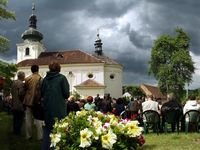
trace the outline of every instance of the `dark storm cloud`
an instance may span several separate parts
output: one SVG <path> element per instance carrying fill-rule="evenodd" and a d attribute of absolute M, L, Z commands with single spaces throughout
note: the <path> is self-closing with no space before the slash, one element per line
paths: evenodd
<path fill-rule="evenodd" d="M 200 45 L 197 38 L 199 37 L 200 27 L 199 29 L 200 22 L 200 18 L 198 14 L 199 14 L 200 1 L 192 0 L 172 0 L 168 1 L 154 0 L 149 0 L 147 6 L 150 9 L 147 9 L 145 13 L 141 15 L 141 19 L 142 19 L 144 24 L 147 24 L 151 27 L 147 30 L 151 33 L 157 36 L 157 37 L 161 35 L 162 34 L 172 34 L 173 30 L 174 29 L 178 26 L 184 29 L 191 37 L 191 45 L 192 43 L 191 51 L 196 54 L 200 55 L 200 50 L 196 47 L 200 47 Z"/>
<path fill-rule="evenodd" d="M 152 45 L 153 41 L 152 43 L 152 38 L 148 35 L 144 35 L 141 33 L 137 32 L 133 30 L 132 30 L 127 34 L 129 34 L 129 38 L 130 40 L 133 44 L 134 45 L 138 48 L 146 49 L 150 49 Z"/>
<path fill-rule="evenodd" d="M 146 74 L 147 76 L 148 72 L 148 59 L 145 58 L 145 54 L 143 58 L 138 58 L 134 52 L 133 52 L 129 51 L 131 52 L 121 53 L 120 57 L 117 58 L 118 62 L 124 66 L 124 70 L 125 72 L 134 73 L 141 74 L 139 75 Z"/>
<path fill-rule="evenodd" d="M 130 1 L 112 0 L 91 0 L 78 0 L 68 1 L 70 0 L 59 2 L 51 1 L 47 0 L 43 0 L 40 4 L 38 8 L 38 9 L 42 10 L 43 14 L 47 14 L 50 12 L 49 16 L 50 15 L 60 14 L 61 16 L 64 12 L 68 12 L 81 11 L 87 11 L 89 15 L 94 16 L 101 17 L 106 18 L 104 17 L 109 17 L 111 18 L 120 16 L 128 11 L 136 2 L 135 0 Z"/>
<path fill-rule="evenodd" d="M 124 83 L 150 83 L 155 84 L 155 78 L 148 76 L 148 62 L 150 58 L 150 53 L 153 41 L 163 34 L 168 34 L 173 35 L 174 28 L 178 26 L 183 28 L 191 37 L 191 51 L 196 55 L 200 55 L 200 19 L 199 15 L 200 9 L 200 1 L 196 0 L 62 0 L 58 1 L 52 0 L 36 0 L 36 10 L 38 30 L 44 35 L 43 42 L 49 51 L 76 49 L 81 49 L 92 53 L 94 49 L 94 41 L 96 37 L 96 32 L 97 28 L 100 28 L 100 34 L 103 44 L 104 53 L 110 57 L 115 59 L 124 66 Z M 11 50 L 5 54 L 1 54 L 0 58 L 9 59 L 16 58 L 16 44 L 22 42 L 21 35 L 28 27 L 29 23 L 28 20 L 31 14 L 32 0 L 10 0 L 8 4 L 8 9 L 14 11 L 16 14 L 16 21 L 9 21 L 1 20 L 0 25 L 0 33 L 10 39 L 11 43 Z"/>
<path fill-rule="evenodd" d="M 147 74 L 139 74 L 135 72 L 132 73 L 128 72 L 124 72 L 123 77 L 124 83 L 128 85 L 134 85 L 132 84 L 137 85 L 139 85 L 143 83 L 153 85 L 157 85 L 157 81 L 151 76 L 150 76 Z"/>
<path fill-rule="evenodd" d="M 90 13 L 90 15 L 93 15 L 104 18 L 113 18 L 121 16 L 126 13 L 129 9 L 131 9 L 137 4 L 136 1 L 136 0 L 129 1 L 113 0 L 107 1 L 109 0 L 103 0 L 101 1 L 97 1 L 91 5 L 89 6 L 92 6 L 88 9 L 88 13 Z"/>

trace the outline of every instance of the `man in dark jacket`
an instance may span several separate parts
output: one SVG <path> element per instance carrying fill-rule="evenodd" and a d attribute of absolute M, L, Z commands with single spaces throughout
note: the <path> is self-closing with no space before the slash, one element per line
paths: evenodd
<path fill-rule="evenodd" d="M 99 105 L 99 108 L 102 113 L 105 113 L 112 112 L 111 99 L 110 95 L 109 94 L 105 94 L 103 101 L 102 99 Z"/>
<path fill-rule="evenodd" d="M 164 126 L 165 118 L 165 114 L 169 111 L 175 110 L 178 114 L 174 114 L 177 115 L 181 116 L 182 112 L 182 108 L 181 103 L 180 105 L 176 99 L 175 95 L 173 93 L 169 93 L 171 94 L 168 94 L 168 101 L 162 105 L 161 109 L 162 119 L 162 126 Z M 175 129 L 175 125 L 174 123 L 170 124 L 172 125 L 172 131 L 173 133 Z"/>
<path fill-rule="evenodd" d="M 43 150 L 49 150 L 50 148 L 50 139 L 49 135 L 52 129 L 55 122 L 55 118 L 59 119 L 59 120 L 64 118 L 67 115 L 66 100 L 69 96 L 69 84 L 65 76 L 59 73 L 61 68 L 59 63 L 54 62 L 49 65 L 49 70 L 46 75 L 46 76 L 43 80 L 41 93 L 43 98 L 44 109 L 45 119 L 44 118 L 45 124 L 44 130 L 43 145 Z"/>

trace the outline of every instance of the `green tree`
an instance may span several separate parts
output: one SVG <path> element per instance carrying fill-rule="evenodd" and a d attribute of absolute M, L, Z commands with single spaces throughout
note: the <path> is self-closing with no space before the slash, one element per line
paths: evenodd
<path fill-rule="evenodd" d="M 0 62 L 0 76 L 4 77 L 5 79 L 5 84 L 3 88 L 4 92 L 5 97 L 6 96 L 10 94 L 10 89 L 12 82 L 13 77 L 14 77 L 17 70 L 17 68 L 15 64 L 11 64 L 1 61 Z"/>
<path fill-rule="evenodd" d="M 10 19 L 15 20 L 15 14 L 13 12 L 6 10 L 7 5 L 8 1 L 9 0 L 0 0 L 0 20 L 5 19 Z M 0 52 L 4 52 L 8 50 L 9 48 L 9 40 L 0 34 Z"/>
<path fill-rule="evenodd" d="M 190 44 L 190 38 L 186 32 L 184 32 L 182 28 L 177 27 L 175 30 L 176 35 L 175 36 L 165 35 L 160 36 L 154 43 L 152 48 L 150 61 L 149 62 L 149 73 L 154 75 L 154 76 L 158 81 L 158 85 L 161 91 L 166 93 L 170 92 L 174 92 L 178 95 L 176 96 L 181 96 L 184 91 L 185 84 L 187 83 L 189 84 L 192 80 L 192 73 L 193 75 L 195 69 L 194 66 L 194 62 L 193 62 L 189 52 Z"/>
<path fill-rule="evenodd" d="M 10 90 L 10 86 L 12 82 L 12 80 L 11 80 L 14 76 L 16 74 L 14 74 L 17 70 L 17 68 L 15 64 L 11 64 L 1 61 L 0 62 L 0 76 L 4 77 L 6 82 L 4 83 L 6 83 L 4 87 L 4 94 L 7 95 L 8 95 Z M 5 19 L 10 19 L 15 20 L 15 14 L 13 12 L 9 11 L 6 9 L 8 1 L 9 0 L 0 0 L 0 20 Z M 9 40 L 0 34 L 0 53 L 5 52 L 9 50 Z"/>

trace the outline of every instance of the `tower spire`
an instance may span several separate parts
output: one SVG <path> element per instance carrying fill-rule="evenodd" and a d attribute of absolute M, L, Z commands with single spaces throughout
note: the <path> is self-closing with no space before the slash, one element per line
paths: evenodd
<path fill-rule="evenodd" d="M 32 16 L 35 12 L 35 1 L 33 0 L 32 5 Z"/>
<path fill-rule="evenodd" d="M 99 27 L 97 30 L 97 38 L 96 38 L 94 46 L 95 46 L 95 53 L 98 55 L 102 55 L 102 46 L 103 42 L 102 44 L 99 34 Z"/>
<path fill-rule="evenodd" d="M 37 22 L 37 18 L 35 14 L 34 15 L 35 11 L 35 5 L 34 0 L 33 0 L 32 5 L 32 13 L 29 20 L 30 23 L 29 27 L 31 27 L 35 29 L 37 28 L 37 24 L 36 26 Z"/>
<path fill-rule="evenodd" d="M 35 0 L 32 0 L 32 13 L 29 19 L 29 29 L 25 31 L 22 35 L 22 39 L 25 40 L 27 39 L 37 41 L 41 41 L 43 38 L 42 32 L 41 34 L 37 29 L 37 18 L 35 14 Z"/>

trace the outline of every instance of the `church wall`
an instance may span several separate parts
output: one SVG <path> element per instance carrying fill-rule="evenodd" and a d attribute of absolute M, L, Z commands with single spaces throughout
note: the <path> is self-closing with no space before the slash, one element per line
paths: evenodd
<path fill-rule="evenodd" d="M 71 92 L 75 90 L 74 86 L 77 85 L 78 85 L 85 81 L 89 79 L 88 74 L 93 74 L 93 78 L 90 79 L 92 79 L 103 85 L 104 85 L 104 70 L 102 65 L 98 66 L 98 65 L 96 66 L 92 64 L 90 65 L 86 64 L 86 65 L 81 64 L 79 65 L 70 65 L 66 64 L 68 65 L 61 65 L 61 73 L 66 76 L 70 85 L 70 90 Z M 46 72 L 49 70 L 47 65 L 43 66 L 40 66 L 39 73 L 42 77 L 44 77 L 46 76 Z M 28 67 L 19 68 L 20 71 L 24 71 L 26 76 L 28 76 L 32 74 L 30 68 L 30 66 Z M 97 94 L 96 92 L 95 96 Z"/>
<path fill-rule="evenodd" d="M 105 93 L 110 93 L 111 97 L 117 98 L 122 97 L 122 68 L 118 66 L 106 66 L 105 69 L 105 84 L 106 88 L 105 89 Z M 114 78 L 111 77 L 114 76 Z"/>
<path fill-rule="evenodd" d="M 76 65 L 70 65 L 66 64 L 68 65 L 61 65 L 61 73 L 66 76 L 70 85 L 70 92 L 72 92 L 75 90 L 74 86 L 78 85 L 85 81 L 89 79 L 87 74 L 92 73 L 94 78 L 90 78 L 107 87 L 104 89 L 97 89 L 83 90 L 79 90 L 82 92 L 80 94 L 84 96 L 93 95 L 91 96 L 95 96 L 98 92 L 102 98 L 105 93 L 111 93 L 109 94 L 113 97 L 118 98 L 122 96 L 122 68 L 117 65 L 118 66 L 103 66 L 102 64 L 96 65 L 96 66 L 92 64 L 90 65 L 87 64 L 83 65 L 84 64 Z M 49 70 L 47 65 L 43 66 L 40 66 L 39 73 L 42 77 L 46 77 L 46 72 Z M 30 66 L 28 67 L 19 68 L 20 71 L 24 71 L 26 76 L 32 75 L 31 74 Z M 110 79 L 110 75 L 114 75 L 114 79 Z"/>
<path fill-rule="evenodd" d="M 74 86 L 77 85 L 78 85 L 85 81 L 89 79 L 90 78 L 88 76 L 89 74 L 93 74 L 93 77 L 91 78 L 90 79 L 92 79 L 98 82 L 99 83 L 104 84 L 103 66 L 96 66 L 93 64 L 87 65 L 89 64 L 82 65 L 84 64 L 81 64 L 77 65 L 62 65 L 61 68 L 61 73 L 63 73 L 67 78 L 69 82 L 71 87 L 70 90 L 71 91 L 75 90 Z"/>

